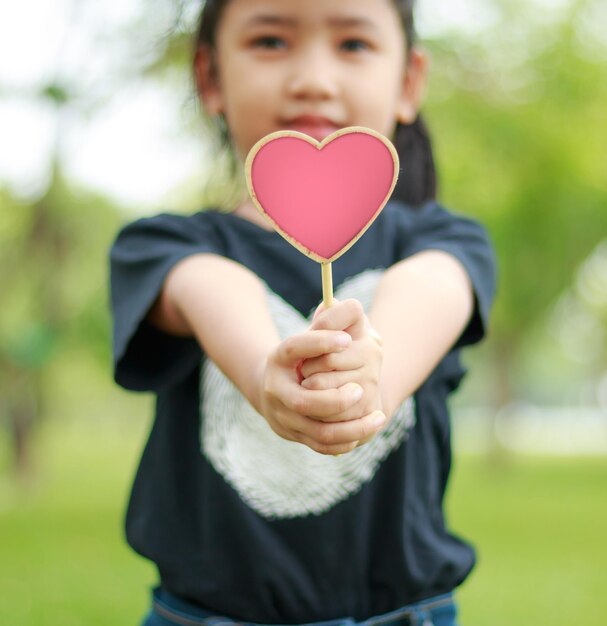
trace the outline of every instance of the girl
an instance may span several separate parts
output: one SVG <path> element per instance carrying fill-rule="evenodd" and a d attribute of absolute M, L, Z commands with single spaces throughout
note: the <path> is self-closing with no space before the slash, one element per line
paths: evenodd
<path fill-rule="evenodd" d="M 129 545 L 158 565 L 159 581 L 145 625 L 241 623 L 294 624 L 309 622 L 455 625 L 454 591 L 474 566 L 474 550 L 446 529 L 441 507 L 450 467 L 448 396 L 460 383 L 459 348 L 483 337 L 494 288 L 493 256 L 483 230 L 474 222 L 446 211 L 434 202 L 434 174 L 429 144 L 417 114 L 426 71 L 426 57 L 415 47 L 411 0 L 207 0 L 202 11 L 194 65 L 199 95 L 207 113 L 219 120 L 237 160 L 242 161 L 258 139 L 278 129 L 297 129 L 319 140 L 341 127 L 367 126 L 394 139 L 404 168 L 395 195 L 365 235 L 334 265 L 337 305 L 305 319 L 322 298 L 319 268 L 268 227 L 245 198 L 232 214 L 210 210 L 190 216 L 163 215 L 131 224 L 121 232 L 110 252 L 116 381 L 125 387 L 157 393 L 156 417 L 133 487 L 126 522 Z"/>

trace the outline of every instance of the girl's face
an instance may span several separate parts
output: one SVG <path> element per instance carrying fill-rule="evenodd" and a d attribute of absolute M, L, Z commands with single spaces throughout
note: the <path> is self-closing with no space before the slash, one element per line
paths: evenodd
<path fill-rule="evenodd" d="M 406 64 L 406 44 L 399 16 L 391 0 L 230 0 L 225 8 L 216 32 L 216 52 L 212 62 L 209 51 L 201 50 L 197 56 L 196 69 L 201 98 L 209 115 L 221 114 L 225 117 L 234 148 L 242 159 L 255 143 L 268 133 L 284 129 L 298 130 L 320 140 L 336 130 L 348 126 L 367 126 L 391 138 L 397 121 L 408 123 L 415 119 L 425 76 L 425 56 L 413 49 Z"/>

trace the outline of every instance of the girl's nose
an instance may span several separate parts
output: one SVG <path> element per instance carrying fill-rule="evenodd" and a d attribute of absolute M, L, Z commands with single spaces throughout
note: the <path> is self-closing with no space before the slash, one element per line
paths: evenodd
<path fill-rule="evenodd" d="M 330 99 L 336 96 L 338 92 L 338 83 L 334 65 L 331 58 L 321 47 L 311 47 L 303 50 L 294 58 L 287 84 L 287 89 L 290 96 L 299 99 L 316 99 L 321 100 Z"/>

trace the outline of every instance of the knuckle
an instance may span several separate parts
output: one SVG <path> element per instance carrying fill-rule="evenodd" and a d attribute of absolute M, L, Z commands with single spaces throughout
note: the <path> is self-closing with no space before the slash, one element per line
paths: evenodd
<path fill-rule="evenodd" d="M 321 381 L 319 377 L 315 375 L 311 376 L 311 377 L 306 379 L 306 387 L 311 390 L 322 390 L 323 386 L 322 387 Z"/>
<path fill-rule="evenodd" d="M 294 355 L 296 348 L 296 339 L 293 337 L 289 337 L 283 341 L 282 346 L 282 351 L 285 357 L 290 358 Z"/>
<path fill-rule="evenodd" d="M 262 384 L 262 392 L 265 397 L 272 399 L 276 399 L 276 392 L 275 386 L 271 378 L 266 378 Z"/>
<path fill-rule="evenodd" d="M 334 427 L 330 424 L 323 424 L 318 427 L 315 439 L 316 439 L 317 444 L 324 446 L 330 446 L 334 441 L 335 435 L 335 431 Z"/>
<path fill-rule="evenodd" d="M 312 328 L 316 330 L 329 330 L 329 325 L 327 321 L 327 314 L 325 310 L 323 310 L 315 317 L 312 324 Z"/>
<path fill-rule="evenodd" d="M 361 302 L 353 298 L 344 301 L 344 305 L 347 306 L 348 310 L 353 316 L 357 317 L 361 317 L 365 314 Z"/>
<path fill-rule="evenodd" d="M 296 431 L 288 430 L 287 429 L 285 439 L 287 439 L 291 441 L 299 443 L 303 443 L 303 438 L 301 434 Z"/>
<path fill-rule="evenodd" d="M 290 400 L 290 404 L 293 410 L 297 413 L 302 414 L 306 414 L 309 405 L 306 398 L 302 394 L 298 393 L 292 393 Z"/>
<path fill-rule="evenodd" d="M 343 388 L 336 391 L 336 410 L 339 412 L 345 412 L 352 407 L 360 402 L 363 397 L 353 398 L 348 390 L 347 394 Z"/>
<path fill-rule="evenodd" d="M 330 447 L 328 445 L 317 442 L 313 442 L 310 447 L 316 452 L 322 454 L 326 455 L 330 454 L 329 449 L 330 451 Z"/>
<path fill-rule="evenodd" d="M 321 368 L 325 371 L 331 371 L 335 369 L 336 364 L 335 362 L 336 360 L 332 352 L 328 354 L 326 354 L 319 358 L 319 364 Z"/>
<path fill-rule="evenodd" d="M 350 407 L 351 403 L 342 395 L 340 395 L 337 399 L 335 408 L 337 413 L 345 413 Z"/>
<path fill-rule="evenodd" d="M 288 429 L 283 427 L 278 420 L 274 419 L 268 421 L 269 425 L 275 434 L 282 438 L 286 440 L 294 440 L 291 431 Z"/>
<path fill-rule="evenodd" d="M 282 346 L 282 344 L 278 344 L 271 350 L 268 356 L 268 362 L 271 364 L 276 364 L 280 359 L 280 354 Z"/>

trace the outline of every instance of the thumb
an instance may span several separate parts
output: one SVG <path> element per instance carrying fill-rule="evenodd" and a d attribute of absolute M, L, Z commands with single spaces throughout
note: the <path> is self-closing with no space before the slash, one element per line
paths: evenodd
<path fill-rule="evenodd" d="M 354 339 L 361 339 L 366 333 L 367 316 L 365 314 L 362 304 L 356 299 L 351 298 L 337 303 L 327 309 L 322 309 L 319 307 L 310 328 L 318 330 L 322 329 L 341 330 L 345 331 Z"/>
<path fill-rule="evenodd" d="M 343 331 L 323 330 L 310 330 L 292 336 L 282 341 L 276 348 L 275 354 L 278 361 L 281 365 L 292 367 L 297 367 L 301 361 L 310 358 L 314 358 L 328 353 L 344 351 L 351 343 L 351 338 L 349 334 Z"/>

